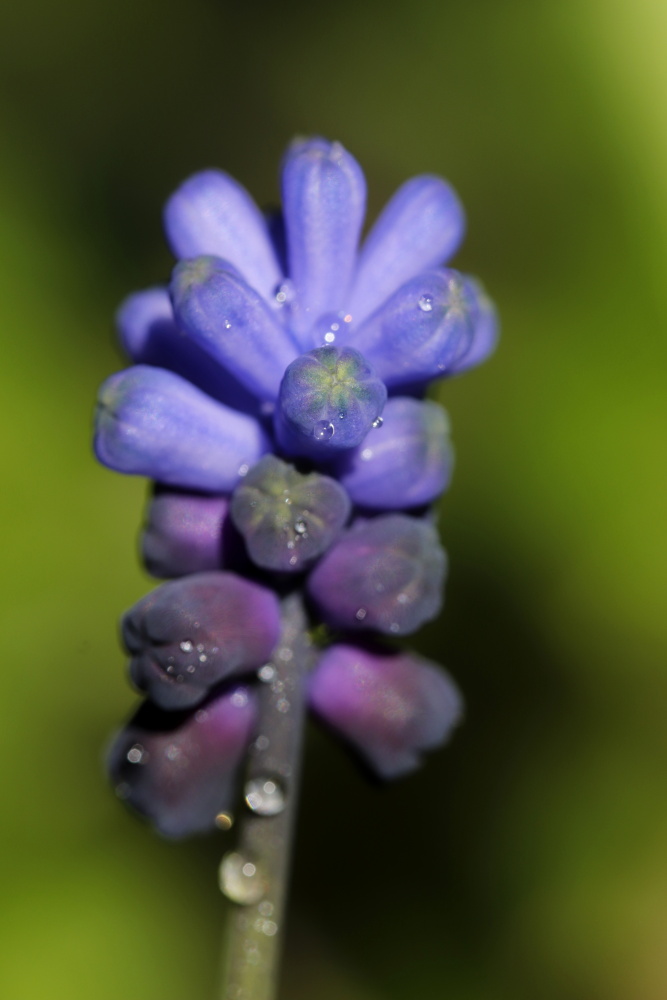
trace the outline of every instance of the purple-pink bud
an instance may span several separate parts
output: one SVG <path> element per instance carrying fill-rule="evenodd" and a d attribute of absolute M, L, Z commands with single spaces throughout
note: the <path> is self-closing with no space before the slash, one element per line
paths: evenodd
<path fill-rule="evenodd" d="M 125 615 L 122 625 L 124 642 L 131 656 L 130 676 L 137 689 L 146 692 L 155 703 L 166 709 L 188 708 L 200 702 L 214 685 L 231 676 L 253 671 L 269 658 L 280 634 L 280 615 L 278 599 L 272 591 L 231 573 L 210 572 L 197 574 L 163 584 L 141 600 Z"/>
<path fill-rule="evenodd" d="M 359 519 L 324 556 L 310 575 L 306 586 L 327 624 L 344 629 L 371 629 L 395 635 L 409 634 L 437 615 L 442 604 L 442 590 L 446 567 L 446 556 L 440 545 L 436 529 L 430 522 L 400 514 L 391 514 L 371 520 Z"/>

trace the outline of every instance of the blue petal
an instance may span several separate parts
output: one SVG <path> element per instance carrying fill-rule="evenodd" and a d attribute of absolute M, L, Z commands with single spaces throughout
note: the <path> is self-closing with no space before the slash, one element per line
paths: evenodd
<path fill-rule="evenodd" d="M 164 368 L 179 374 L 211 396 L 224 402 L 236 409 L 256 415 L 261 404 L 230 372 L 211 363 L 210 354 L 192 340 L 183 336 L 176 325 L 167 287 L 154 287 L 133 294 L 126 298 L 116 313 L 116 324 L 123 349 L 133 362 Z"/>
<path fill-rule="evenodd" d="M 378 310 L 365 323 L 352 339 L 353 346 L 365 355 L 388 387 L 411 386 L 428 383 L 432 378 L 454 373 L 457 364 L 471 346 L 478 309 L 477 298 L 474 287 L 455 270 L 429 271 L 407 282 Z"/>
<path fill-rule="evenodd" d="M 326 312 L 336 312 L 346 307 L 365 209 L 366 187 L 363 172 L 352 156 L 339 144 L 316 139 L 295 142 L 289 149 L 283 164 L 282 193 L 287 239 L 290 277 L 295 288 L 296 298 L 293 308 L 293 321 L 304 348 L 315 346 L 307 337 L 308 332 L 320 315 Z"/>
<path fill-rule="evenodd" d="M 206 256 L 180 262 L 174 270 L 170 290 L 178 327 L 240 381 L 251 392 L 263 400 L 275 401 L 284 371 L 299 353 L 289 333 L 278 322 L 262 298 L 224 261 L 216 257 Z"/>
<path fill-rule="evenodd" d="M 229 261 L 238 269 L 248 283 L 269 299 L 281 279 L 281 271 L 274 252 L 263 215 L 245 189 L 226 173 L 214 170 L 207 170 L 192 176 L 172 195 L 165 206 L 164 220 L 167 239 L 176 257 L 187 258 L 212 254 Z"/>
<path fill-rule="evenodd" d="M 350 307 L 355 324 L 359 324 L 376 309 L 405 282 L 422 272 L 444 264 L 458 249 L 465 233 L 465 217 L 461 203 L 452 188 L 439 177 L 426 175 L 413 178 L 401 186 L 385 208 L 366 239 L 361 250 Z"/>
<path fill-rule="evenodd" d="M 467 278 L 466 282 L 475 298 L 477 307 L 474 313 L 473 334 L 469 347 L 452 368 L 452 374 L 461 373 L 483 362 L 495 349 L 499 334 L 499 323 L 496 310 L 480 282 L 473 278 Z"/>
<path fill-rule="evenodd" d="M 95 451 L 99 460 L 110 468 L 126 473 L 147 476 L 167 484 L 211 492 L 227 492 L 233 489 L 241 475 L 270 448 L 270 444 L 257 421 L 216 402 L 176 374 L 157 368 L 137 366 L 111 376 L 101 387 L 96 422 Z"/>
<path fill-rule="evenodd" d="M 338 477 L 355 504 L 375 510 L 396 510 L 424 505 L 432 502 L 448 486 L 453 466 L 453 454 L 449 438 L 449 426 L 446 413 L 437 403 L 406 397 L 392 397 L 385 406 L 381 426 L 372 430 L 360 446 L 343 459 L 338 469 Z"/>
<path fill-rule="evenodd" d="M 462 699 L 453 681 L 446 672 L 431 662 L 402 651 L 376 650 L 349 645 L 335 644 L 323 653 L 309 683 L 309 701 L 316 713 L 357 751 L 380 777 L 390 779 L 409 773 L 420 765 L 422 752 L 437 748 L 447 740 L 462 714 Z"/>

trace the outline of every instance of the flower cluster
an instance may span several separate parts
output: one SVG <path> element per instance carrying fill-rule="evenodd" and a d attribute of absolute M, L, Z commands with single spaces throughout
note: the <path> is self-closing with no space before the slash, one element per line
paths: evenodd
<path fill-rule="evenodd" d="M 441 407 L 422 397 L 430 380 L 460 373 L 482 361 L 494 348 L 497 332 L 494 309 L 478 282 L 444 266 L 457 249 L 465 230 L 462 209 L 451 187 L 435 176 L 418 176 L 400 187 L 360 246 L 366 196 L 364 176 L 355 159 L 339 144 L 313 138 L 292 144 L 282 166 L 282 213 L 265 217 L 239 183 L 220 171 L 205 171 L 187 180 L 165 205 L 166 239 L 177 259 L 170 284 L 134 294 L 121 305 L 117 319 L 121 342 L 134 365 L 108 379 L 100 391 L 95 442 L 97 458 L 113 470 L 150 477 L 155 484 L 141 545 L 148 572 L 167 581 L 139 602 L 125 617 L 123 631 L 132 682 L 148 698 L 114 744 L 109 762 L 118 793 L 169 837 L 207 830 L 232 799 L 235 773 L 256 726 L 256 683 L 280 635 L 280 595 L 300 589 L 314 624 L 325 623 L 330 639 L 309 679 L 309 705 L 384 779 L 417 767 L 421 753 L 442 743 L 460 715 L 460 695 L 443 669 L 393 647 L 386 639 L 411 633 L 439 613 L 447 563 L 428 508 L 448 485 L 453 465 L 447 418 Z"/>

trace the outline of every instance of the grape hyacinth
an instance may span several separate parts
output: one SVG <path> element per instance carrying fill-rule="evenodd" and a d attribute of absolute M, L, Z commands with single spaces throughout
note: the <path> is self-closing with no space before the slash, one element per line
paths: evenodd
<path fill-rule="evenodd" d="M 493 307 L 478 281 L 445 266 L 464 237 L 464 214 L 454 191 L 438 176 L 417 176 L 400 187 L 360 245 L 367 193 L 360 165 L 341 145 L 316 138 L 294 141 L 281 165 L 282 212 L 265 217 L 239 183 L 220 171 L 204 171 L 187 180 L 167 202 L 164 218 L 167 239 L 177 261 L 169 285 L 132 294 L 116 314 L 120 340 L 133 365 L 107 379 L 100 391 L 95 434 L 95 454 L 110 469 L 148 477 L 154 483 L 141 542 L 145 568 L 164 582 L 136 604 L 123 619 L 123 641 L 131 658 L 129 678 L 146 699 L 113 743 L 107 762 L 117 793 L 163 835 L 173 838 L 237 825 L 237 844 L 220 865 L 221 888 L 239 907 L 231 923 L 224 995 L 242 1000 L 268 1000 L 273 994 L 298 775 L 303 711 L 307 706 L 381 779 L 395 778 L 420 766 L 422 754 L 444 743 L 461 716 L 461 696 L 445 670 L 395 646 L 395 637 L 411 634 L 439 613 L 447 562 L 429 508 L 449 484 L 453 461 L 446 413 L 423 395 L 432 379 L 460 374 L 485 359 L 495 347 L 497 324 Z M 239 771 L 245 766 L 245 785 L 239 794 Z"/>

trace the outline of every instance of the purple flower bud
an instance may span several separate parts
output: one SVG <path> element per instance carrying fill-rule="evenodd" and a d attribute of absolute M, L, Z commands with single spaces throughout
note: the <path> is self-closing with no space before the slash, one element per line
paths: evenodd
<path fill-rule="evenodd" d="M 449 485 L 453 464 L 453 453 L 449 438 L 449 424 L 445 411 L 435 402 L 417 400 L 410 397 L 395 397 L 388 400 L 383 412 L 382 425 L 371 432 L 360 446 L 340 460 L 338 476 L 354 503 L 360 506 L 380 510 L 404 509 L 431 503 Z"/>
<path fill-rule="evenodd" d="M 141 707 L 127 726 L 115 738 L 108 756 L 108 769 L 118 795 L 140 814 L 148 819 L 164 837 L 179 838 L 213 829 L 218 815 L 233 806 L 236 773 L 251 738 L 257 715 L 255 694 L 246 688 L 237 686 L 217 695 L 192 714 L 161 711 L 148 702 Z"/>
<path fill-rule="evenodd" d="M 284 370 L 299 354 L 295 344 L 285 327 L 281 326 L 261 296 L 245 282 L 235 269 L 219 258 L 210 256 L 182 261 L 174 270 L 170 290 L 177 324 L 192 340 L 205 350 L 224 368 L 231 372 L 248 390 L 264 400 L 275 400 Z"/>
<path fill-rule="evenodd" d="M 191 575 L 162 585 L 139 601 L 124 617 L 122 625 L 124 642 L 131 656 L 130 676 L 137 688 L 148 693 L 151 699 L 162 708 L 173 709 L 192 707 L 203 699 L 212 686 L 233 675 L 254 670 L 269 658 L 280 634 L 280 615 L 278 599 L 272 591 L 231 573 L 211 572 Z"/>
<path fill-rule="evenodd" d="M 372 228 L 362 247 L 356 272 L 354 289 L 350 304 L 350 311 L 357 326 L 376 309 L 398 288 L 416 275 L 444 264 L 458 248 L 464 235 L 465 219 L 461 204 L 452 188 L 439 177 L 426 175 L 412 178 L 401 186 L 389 202 Z"/>
<path fill-rule="evenodd" d="M 303 347 L 312 346 L 307 333 L 321 314 L 343 310 L 347 300 L 365 208 L 366 186 L 363 174 L 355 159 L 337 142 L 332 143 L 320 138 L 293 142 L 287 153 L 282 168 L 282 193 L 289 262 L 289 272 L 296 294 L 292 317 Z"/>
<path fill-rule="evenodd" d="M 380 777 L 390 779 L 409 773 L 419 766 L 421 753 L 438 747 L 447 740 L 462 714 L 461 696 L 449 675 L 435 664 L 405 652 L 379 652 L 348 645 L 334 645 L 325 651 L 310 679 L 309 700 L 314 711 L 354 748 Z"/>
<path fill-rule="evenodd" d="M 291 572 L 300 571 L 328 548 L 339 534 L 349 515 L 351 505 L 345 490 L 332 478 L 315 473 L 303 475 L 292 466 L 268 454 L 251 470 L 233 493 L 230 512 L 233 522 L 245 539 L 250 557 L 257 565 L 267 569 Z"/>
<path fill-rule="evenodd" d="M 164 578 L 178 577 L 193 573 L 223 569 L 227 563 L 227 549 L 230 543 L 225 531 L 229 502 L 227 497 L 185 493 L 159 487 L 148 505 L 146 525 L 141 540 L 142 556 L 148 572 L 157 577 Z"/>
<path fill-rule="evenodd" d="M 436 377 L 452 373 L 471 346 L 478 306 L 473 286 L 454 270 L 429 271 L 407 282 L 364 323 L 354 336 L 354 344 L 373 364 L 379 376 L 390 387 L 424 384 Z"/>
<path fill-rule="evenodd" d="M 442 601 L 442 590 L 446 567 L 446 556 L 440 545 L 436 529 L 431 523 L 401 514 L 392 514 L 369 520 L 359 519 L 323 557 L 309 576 L 307 587 L 324 618 L 330 625 L 345 629 L 372 629 L 396 635 L 409 634 L 438 614 Z"/>
<path fill-rule="evenodd" d="M 118 471 L 146 476 L 166 484 L 213 492 L 228 492 L 236 485 L 241 470 L 255 463 L 271 446 L 258 421 L 218 403 L 172 372 L 146 366 L 136 366 L 110 377 L 101 387 L 96 420 L 95 453 L 102 463 Z"/>
<path fill-rule="evenodd" d="M 165 229 L 170 246 L 177 258 L 191 258 L 203 255 L 214 255 L 230 262 L 251 286 L 268 298 L 281 278 L 280 269 L 270 240 L 266 223 L 254 201 L 240 184 L 222 171 L 208 170 L 196 174 L 184 182 L 168 201 L 164 213 Z"/>
<path fill-rule="evenodd" d="M 275 430 L 281 446 L 290 454 L 322 459 L 360 444 L 376 420 L 380 417 L 387 397 L 386 389 L 364 357 L 355 349 L 325 346 L 298 357 L 286 370 L 280 388 L 279 400 L 275 416 Z"/>

